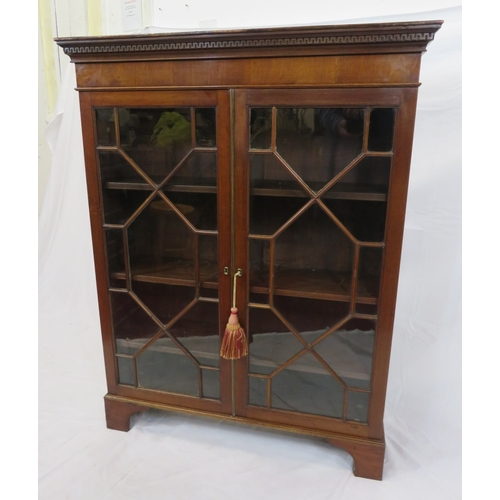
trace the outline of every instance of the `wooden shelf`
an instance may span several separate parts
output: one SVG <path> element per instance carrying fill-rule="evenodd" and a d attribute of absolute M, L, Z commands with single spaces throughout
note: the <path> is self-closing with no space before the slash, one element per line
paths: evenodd
<path fill-rule="evenodd" d="M 345 183 L 338 183 L 320 198 L 325 199 L 336 199 L 383 202 L 387 200 L 387 196 L 383 191 L 383 186 L 379 186 Z M 289 181 L 276 181 L 270 182 L 266 181 L 265 183 L 253 184 L 250 191 L 250 196 L 259 196 L 299 198 L 310 198 L 309 194 L 302 189 L 297 189 L 297 184 Z M 161 190 L 168 192 L 201 193 L 217 194 L 217 189 L 216 185 L 206 185 L 194 183 L 195 179 L 184 180 L 184 179 L 175 184 L 169 184 Z M 153 187 L 146 182 L 118 181 L 110 181 L 105 183 L 105 189 L 134 190 L 139 190 L 152 191 Z M 161 183 L 162 179 L 151 179 L 157 183 Z M 317 191 L 321 189 L 322 185 L 317 185 Z M 315 190 L 313 186 L 310 187 Z"/>
<path fill-rule="evenodd" d="M 169 184 L 161 189 L 162 191 L 171 192 L 203 193 L 216 194 L 217 192 L 217 188 L 215 182 L 207 182 L 207 184 L 196 183 L 196 179 L 178 179 L 176 184 Z M 132 190 L 140 190 L 151 191 L 155 188 L 146 182 L 128 181 L 110 181 L 105 183 L 104 187 L 107 189 Z M 163 180 L 163 178 L 152 178 L 153 182 L 160 184 Z"/>
<path fill-rule="evenodd" d="M 321 197 L 323 199 L 340 199 L 353 200 L 376 201 L 386 201 L 387 197 L 383 186 L 347 183 L 338 182 L 330 190 Z M 297 187 L 297 183 L 292 181 L 261 181 L 252 183 L 250 194 L 256 196 L 291 197 L 308 198 L 311 196 L 305 191 Z M 312 190 L 316 192 L 320 191 L 323 187 L 325 183 L 315 183 L 311 182 L 307 183 Z"/>
<path fill-rule="evenodd" d="M 347 273 L 339 273 L 323 270 L 314 271 L 306 270 L 288 270 L 275 272 L 274 291 L 275 295 L 347 302 L 351 299 L 351 276 Z M 193 265 L 188 261 L 178 263 L 177 267 L 174 263 L 168 265 L 144 267 L 134 271 L 131 280 L 136 281 L 193 287 L 196 285 Z M 356 303 L 377 305 L 377 279 L 360 279 L 357 286 L 356 297 Z M 200 266 L 200 287 L 218 290 L 218 282 L 217 278 L 218 268 L 215 263 L 210 263 L 204 266 Z M 250 293 L 269 294 L 268 273 L 250 271 Z M 126 280 L 126 272 L 116 272 L 111 274 L 112 279 Z"/>
<path fill-rule="evenodd" d="M 347 273 L 338 273 L 326 270 L 287 270 L 285 271 L 276 271 L 274 279 L 274 291 L 275 295 L 347 302 L 351 299 L 351 275 Z M 356 294 L 356 303 L 376 305 L 378 292 L 376 279 L 358 279 Z M 269 280 L 267 272 L 250 272 L 250 293 L 269 294 Z"/>
<path fill-rule="evenodd" d="M 188 261 L 182 261 L 180 262 L 175 262 L 161 266 L 145 266 L 133 271 L 132 276 L 132 281 L 136 281 L 193 287 L 197 285 L 194 278 L 194 266 L 192 262 Z M 200 286 L 204 288 L 217 289 L 218 285 L 217 277 L 218 271 L 218 266 L 214 263 L 208 263 L 200 265 Z M 111 278 L 125 280 L 126 276 L 125 272 L 116 272 L 111 274 Z"/>

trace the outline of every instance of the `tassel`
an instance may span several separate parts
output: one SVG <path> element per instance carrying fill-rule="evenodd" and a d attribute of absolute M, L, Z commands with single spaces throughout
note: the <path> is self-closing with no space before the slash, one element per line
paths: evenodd
<path fill-rule="evenodd" d="M 248 354 L 248 345 L 246 335 L 244 329 L 240 326 L 237 314 L 238 310 L 235 306 L 236 300 L 236 280 L 237 276 L 241 276 L 241 271 L 237 272 L 234 277 L 233 300 L 233 306 L 231 309 L 231 314 L 227 323 L 222 342 L 220 353 L 221 357 L 232 360 L 240 359 Z"/>

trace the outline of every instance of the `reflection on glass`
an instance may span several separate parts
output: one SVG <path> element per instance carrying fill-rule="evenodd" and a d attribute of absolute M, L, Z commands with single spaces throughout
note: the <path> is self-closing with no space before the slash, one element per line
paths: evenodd
<path fill-rule="evenodd" d="M 97 140 L 98 145 L 103 146 L 112 146 L 116 145 L 115 120 L 114 108 L 101 108 L 96 110 L 96 118 Z"/>
<path fill-rule="evenodd" d="M 271 145 L 272 112 L 271 108 L 251 108 L 250 113 L 250 149 L 270 149 Z"/>
<path fill-rule="evenodd" d="M 341 418 L 343 411 L 344 388 L 318 361 L 311 353 L 306 353 L 299 358 L 272 378 L 272 407 L 282 409 Z"/>
<path fill-rule="evenodd" d="M 368 139 L 368 149 L 371 151 L 387 152 L 392 150 L 396 109 L 390 108 L 376 108 L 371 110 L 370 115 L 370 123 Z"/>
<path fill-rule="evenodd" d="M 302 179 L 316 192 L 321 188 L 361 153 L 365 111 L 361 108 L 278 108 L 276 137 L 277 151 Z"/>
<path fill-rule="evenodd" d="M 201 147 L 214 147 L 216 144 L 216 115 L 215 108 L 196 108 L 195 111 L 196 137 L 196 146 Z"/>
<path fill-rule="evenodd" d="M 368 416 L 369 394 L 360 392 L 352 391 L 348 391 L 348 396 L 346 418 L 348 420 L 363 422 L 367 422 Z"/>
<path fill-rule="evenodd" d="M 192 147 L 191 128 L 191 112 L 190 108 L 163 109 L 159 108 L 143 109 L 132 109 L 118 108 L 120 127 L 120 146 L 132 160 L 149 176 L 156 182 L 160 182 L 186 155 Z"/>

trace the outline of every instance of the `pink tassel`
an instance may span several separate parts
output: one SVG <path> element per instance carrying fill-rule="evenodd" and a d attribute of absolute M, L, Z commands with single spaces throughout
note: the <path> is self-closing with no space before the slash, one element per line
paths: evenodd
<path fill-rule="evenodd" d="M 248 345 L 246 335 L 244 329 L 240 326 L 237 314 L 238 311 L 236 307 L 232 307 L 230 316 L 225 330 L 220 352 L 221 357 L 233 360 L 240 359 L 248 354 Z"/>

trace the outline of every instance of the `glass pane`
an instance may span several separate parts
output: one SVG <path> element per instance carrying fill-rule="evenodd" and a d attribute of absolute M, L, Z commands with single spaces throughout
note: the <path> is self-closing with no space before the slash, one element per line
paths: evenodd
<path fill-rule="evenodd" d="M 192 192 L 188 190 L 180 192 L 173 192 L 166 189 L 165 192 L 170 201 L 186 214 L 188 220 L 196 229 L 217 231 L 217 196 L 214 191 L 214 194 L 203 192 Z"/>
<path fill-rule="evenodd" d="M 119 383 L 127 385 L 136 386 L 135 382 L 134 365 L 135 362 L 133 358 L 128 358 L 120 356 L 117 356 L 118 374 Z"/>
<path fill-rule="evenodd" d="M 267 379 L 260 378 L 254 377 L 249 377 L 249 404 L 259 406 L 267 407 Z"/>
<path fill-rule="evenodd" d="M 250 149 L 270 149 L 271 145 L 271 134 L 272 112 L 271 108 L 252 108 L 250 111 Z"/>
<path fill-rule="evenodd" d="M 97 137 L 97 141 L 98 145 L 105 146 L 116 146 L 115 119 L 114 108 L 102 108 L 100 109 L 96 109 L 96 119 Z"/>
<path fill-rule="evenodd" d="M 214 370 L 202 369 L 203 391 L 203 396 L 209 398 L 216 399 L 220 399 L 220 370 Z"/>
<path fill-rule="evenodd" d="M 107 253 L 109 286 L 112 288 L 126 288 L 124 255 L 123 248 L 123 230 L 119 229 L 120 230 L 106 230 L 105 232 Z"/>
<path fill-rule="evenodd" d="M 194 217 L 195 211 L 191 205 L 176 205 L 178 213 L 160 197 L 156 197 L 154 201 L 147 206 L 132 223 L 128 229 L 129 256 L 132 274 L 136 276 L 147 277 L 170 278 L 180 284 L 194 284 L 195 236 L 185 221 L 189 221 Z"/>
<path fill-rule="evenodd" d="M 195 151 L 190 155 L 177 167 L 176 171 L 166 185 L 165 191 L 183 191 L 198 192 L 196 191 L 215 193 L 217 184 L 216 173 L 217 175 L 216 153 L 203 151 L 203 152 Z M 212 189 L 200 189 L 203 187 L 212 187 Z"/>
<path fill-rule="evenodd" d="M 311 353 L 306 353 L 272 378 L 272 407 L 282 409 L 341 418 L 343 411 L 344 388 L 318 361 Z"/>
<path fill-rule="evenodd" d="M 350 303 L 346 301 L 342 302 L 327 300 L 319 300 L 301 297 L 293 297 L 274 295 L 274 305 L 276 309 L 296 330 L 307 343 L 311 343 L 317 338 L 328 331 L 349 315 Z"/>
<path fill-rule="evenodd" d="M 196 135 L 196 145 L 199 147 L 214 147 L 216 144 L 216 112 L 215 108 L 197 108 L 195 111 Z"/>
<path fill-rule="evenodd" d="M 167 109 L 161 108 L 139 109 L 132 109 L 118 108 L 120 127 L 120 145 L 124 152 L 152 179 L 157 183 L 161 182 L 186 155 L 192 149 L 191 124 L 191 108 L 177 108 Z"/>
<path fill-rule="evenodd" d="M 386 157 L 364 157 L 361 161 L 347 171 L 321 199 L 325 202 L 331 199 L 338 199 L 385 202 L 387 196 L 390 173 L 391 159 Z"/>
<path fill-rule="evenodd" d="M 352 243 L 331 218 L 317 205 L 313 205 L 279 235 L 276 239 L 274 258 L 275 286 L 276 294 L 285 295 L 298 294 L 315 298 L 345 300 L 349 297 L 351 288 L 350 282 L 351 278 L 354 247 Z"/>
<path fill-rule="evenodd" d="M 270 235 L 275 232 L 304 206 L 309 200 L 309 196 L 299 184 L 274 155 L 260 154 L 251 156 L 250 160 L 251 164 L 250 217 L 250 233 Z"/>
<path fill-rule="evenodd" d="M 102 200 L 104 212 L 104 222 L 114 224 L 122 224 L 126 222 L 144 202 L 151 193 L 153 187 L 145 181 L 129 162 L 122 157 L 118 152 L 111 151 L 99 151 L 99 163 L 101 175 L 102 189 Z"/>
<path fill-rule="evenodd" d="M 368 149 L 371 151 L 379 151 L 383 152 L 392 150 L 394 130 L 395 116 L 396 110 L 389 108 L 376 108 L 371 110 L 370 115 L 370 121 L 368 141 Z"/>
<path fill-rule="evenodd" d="M 198 245 L 199 265 L 201 296 L 205 297 L 218 298 L 218 274 L 219 270 L 218 265 L 218 240 L 216 235 L 198 235 Z"/>
<path fill-rule="evenodd" d="M 249 239 L 249 253 L 250 275 L 250 288 L 251 292 L 264 293 L 268 293 L 269 285 L 269 252 L 270 248 L 269 241 L 263 240 Z"/>
<path fill-rule="evenodd" d="M 369 394 L 360 392 L 352 391 L 348 391 L 348 396 L 346 418 L 349 420 L 364 422 L 367 422 L 368 416 Z"/>
<path fill-rule="evenodd" d="M 250 343 L 249 348 L 249 372 L 253 373 L 270 374 L 280 366 L 304 348 L 304 346 L 297 338 L 281 321 L 270 309 L 250 308 L 249 315 L 248 335 Z"/>
<path fill-rule="evenodd" d="M 220 346 L 218 308 L 218 304 L 211 302 L 198 302 L 181 317 L 169 330 L 170 334 L 174 336 L 192 355 L 201 365 L 205 365 L 219 367 L 219 356 Z"/>
<path fill-rule="evenodd" d="M 166 337 L 162 337 L 156 341 L 145 350 L 137 356 L 138 386 L 150 389 L 183 394 L 195 396 L 199 396 L 198 375 L 198 369 L 195 363 L 192 362 L 172 340 Z"/>
<path fill-rule="evenodd" d="M 337 217 L 350 233 L 353 237 L 362 242 L 383 242 L 385 237 L 386 203 L 377 203 L 369 201 L 337 200 L 325 200 L 325 204 L 329 209 L 333 215 Z"/>
<path fill-rule="evenodd" d="M 383 249 L 381 248 L 369 247 L 360 247 L 359 261 L 358 280 L 356 294 L 356 302 L 371 303 L 376 303 L 379 295 L 380 281 L 382 263 Z"/>
<path fill-rule="evenodd" d="M 314 191 L 318 191 L 331 179 L 354 160 L 362 152 L 364 120 L 365 112 L 363 108 L 278 108 L 276 140 L 277 151 L 284 159 Z"/>
<path fill-rule="evenodd" d="M 195 287 L 173 285 L 144 281 L 139 281 L 143 277 L 136 276 L 132 281 L 132 290 L 141 301 L 160 322 L 165 325 L 170 322 L 190 304 L 195 299 Z"/>
<path fill-rule="evenodd" d="M 314 346 L 315 350 L 323 359 L 348 386 L 365 389 L 369 389 L 374 345 L 375 325 L 375 321 L 352 319 L 337 331 L 328 335 L 327 337 Z"/>
<path fill-rule="evenodd" d="M 112 317 L 112 321 L 117 353 L 126 354 L 133 354 L 139 350 L 148 340 L 161 330 L 159 327 L 130 294 L 121 292 L 109 292 Z"/>

